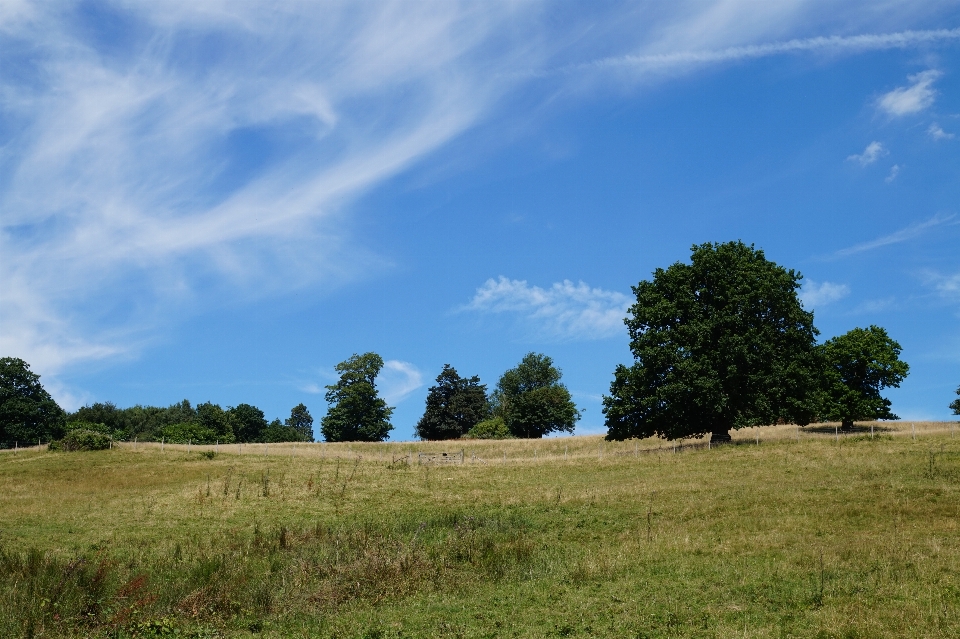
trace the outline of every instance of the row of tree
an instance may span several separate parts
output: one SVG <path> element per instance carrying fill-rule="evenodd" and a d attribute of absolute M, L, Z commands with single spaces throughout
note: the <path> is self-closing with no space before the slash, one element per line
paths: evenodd
<path fill-rule="evenodd" d="M 445 365 L 427 395 L 425 413 L 416 426 L 416 435 L 423 440 L 444 440 L 464 437 L 540 437 L 553 432 L 572 432 L 580 415 L 566 387 L 560 382 L 561 372 L 547 355 L 528 353 L 519 364 L 502 375 L 493 392 L 488 395 L 486 387 L 477 376 L 461 377 L 453 366 Z M 326 400 L 331 406 L 321 421 L 321 433 L 326 441 L 383 441 L 393 427 L 389 420 L 393 410 L 378 394 L 375 380 L 384 363 L 380 356 L 372 352 L 353 356 L 335 367 L 340 376 L 336 384 L 327 386 Z"/>
<path fill-rule="evenodd" d="M 900 358 L 901 347 L 880 327 L 857 328 L 817 345 L 813 314 L 799 300 L 801 275 L 766 259 L 764 252 L 739 242 L 694 245 L 690 264 L 678 262 L 632 288 L 637 299 L 626 320 L 634 363 L 616 367 L 609 394 L 603 400 L 608 439 L 659 437 L 674 439 L 711 435 L 714 441 L 729 440 L 732 429 L 781 423 L 807 424 L 816 421 L 840 421 L 845 430 L 860 420 L 898 419 L 881 390 L 899 386 L 910 370 Z M 193 407 L 188 400 L 165 408 L 141 406 L 121 409 L 109 403 L 96 403 L 67 416 L 46 392 L 23 359 L 0 359 L 0 442 L 50 440 L 72 427 L 100 431 L 119 439 L 135 438 L 203 443 L 232 442 L 313 441 L 312 418 L 303 403 L 293 408 L 288 420 L 267 422 L 262 411 L 246 403 L 224 409 L 210 402 Z M 425 413 L 416 426 L 417 436 L 428 441 L 482 436 L 536 438 L 555 432 L 572 432 L 581 416 L 550 357 L 529 352 L 517 366 L 505 372 L 490 393 L 477 376 L 463 377 L 446 364 L 427 394 Z M 381 441 L 390 437 L 392 408 L 379 395 L 375 381 L 385 362 L 377 353 L 363 353 L 338 364 L 339 381 L 327 387 L 328 412 L 320 422 L 325 441 Z M 960 398 L 949 405 L 960 415 Z"/>
<path fill-rule="evenodd" d="M 194 406 L 187 400 L 165 407 L 143 406 L 120 408 L 109 402 L 91 404 L 71 413 L 64 411 L 41 385 L 39 377 L 22 358 L 0 358 L 0 444 L 8 444 L 58 440 L 71 431 L 82 430 L 100 433 L 116 440 L 166 441 L 176 443 L 208 444 L 212 443 L 313 441 L 313 419 L 304 403 L 295 406 L 286 420 L 275 419 L 269 423 L 262 410 L 248 403 L 226 408 L 209 402 Z"/>

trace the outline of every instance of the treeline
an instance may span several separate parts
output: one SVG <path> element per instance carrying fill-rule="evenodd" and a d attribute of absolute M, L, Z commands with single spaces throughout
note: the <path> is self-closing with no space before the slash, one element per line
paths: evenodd
<path fill-rule="evenodd" d="M 110 402 L 100 402 L 85 406 L 72 413 L 62 410 L 40 383 L 39 378 L 21 358 L 0 357 L 0 445 L 7 446 L 75 439 L 95 435 L 116 441 L 159 441 L 200 444 L 225 443 L 313 441 L 313 419 L 304 403 L 293 407 L 288 418 L 268 421 L 263 411 L 253 405 L 245 404 L 224 408 L 217 404 L 208 402 L 193 406 L 188 399 L 165 407 L 139 405 L 122 409 Z"/>
<path fill-rule="evenodd" d="M 694 245 L 690 263 L 675 263 L 632 288 L 637 298 L 625 318 L 633 364 L 617 366 L 603 408 L 608 439 L 659 437 L 677 439 L 710 435 L 713 442 L 730 441 L 730 430 L 783 423 L 806 424 L 819 421 L 839 421 L 847 431 L 859 420 L 898 419 L 881 390 L 901 384 L 910 369 L 900 358 L 901 346 L 881 327 L 856 328 L 818 344 L 812 313 L 804 308 L 799 296 L 801 275 L 766 259 L 764 252 L 739 242 Z M 96 403 L 68 415 L 55 403 L 23 359 L 0 358 L 0 443 L 50 441 L 76 429 L 118 439 L 205 443 L 313 441 L 312 418 L 303 403 L 293 408 L 288 419 L 268 422 L 261 410 L 247 403 L 225 408 L 209 402 L 194 406 L 186 400 L 165 408 L 142 406 L 121 409 L 110 403 Z M 529 352 L 516 367 L 506 370 L 490 392 L 477 376 L 463 377 L 451 365 L 445 365 L 427 394 L 425 410 L 414 431 L 420 439 L 493 438 L 538 438 L 556 432 L 572 433 L 580 414 L 550 357 Z M 328 410 L 319 427 L 325 441 L 382 441 L 390 437 L 392 408 L 379 395 L 375 381 L 385 361 L 373 352 L 354 355 L 335 367 L 340 379 L 325 389 Z M 954 414 L 960 414 L 960 398 L 949 405 Z"/>
<path fill-rule="evenodd" d="M 313 441 L 313 419 L 304 403 L 298 404 L 284 421 L 277 419 L 268 422 L 262 410 L 250 404 L 245 404 L 224 408 L 215 403 L 207 402 L 193 406 L 188 399 L 166 407 L 140 406 L 120 408 L 109 402 L 91 404 L 67 415 L 65 420 L 69 428 L 81 427 L 104 432 L 117 440 L 164 441 L 174 443 L 210 444 L 215 443 L 282 442 Z"/>

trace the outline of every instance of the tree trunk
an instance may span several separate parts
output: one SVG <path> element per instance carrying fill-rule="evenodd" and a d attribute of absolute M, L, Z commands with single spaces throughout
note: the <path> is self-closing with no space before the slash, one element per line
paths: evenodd
<path fill-rule="evenodd" d="M 729 432 L 729 428 L 715 427 L 715 428 L 711 435 L 711 445 L 716 445 L 731 442 L 731 437 Z"/>
<path fill-rule="evenodd" d="M 841 432 L 852 432 L 854 423 L 852 419 L 848 420 L 849 419 L 844 419 L 841 423 Z"/>

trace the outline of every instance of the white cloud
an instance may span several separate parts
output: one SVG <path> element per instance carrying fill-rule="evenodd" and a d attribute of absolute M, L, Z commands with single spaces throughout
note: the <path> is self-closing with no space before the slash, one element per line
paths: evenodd
<path fill-rule="evenodd" d="M 946 132 L 936 123 L 932 123 L 928 128 L 927 132 L 934 140 L 938 141 L 946 139 L 955 139 L 955 134 Z"/>
<path fill-rule="evenodd" d="M 894 181 L 897 177 L 902 168 L 897 164 L 896 164 L 891 167 L 889 174 L 885 178 L 885 183 L 890 183 Z"/>
<path fill-rule="evenodd" d="M 847 161 L 856 161 L 862 166 L 866 166 L 874 162 L 881 157 L 887 155 L 888 152 L 879 141 L 873 141 L 867 146 L 862 154 L 854 154 L 847 157 Z"/>
<path fill-rule="evenodd" d="M 497 280 L 489 279 L 479 288 L 471 301 L 463 310 L 490 313 L 515 313 L 535 327 L 538 333 L 551 338 L 570 339 L 598 339 L 623 334 L 625 330 L 623 321 L 632 302 L 631 298 L 620 292 L 591 288 L 582 281 L 576 284 L 568 280 L 554 284 L 548 289 L 528 285 L 527 281 L 513 280 L 502 276 Z"/>
<path fill-rule="evenodd" d="M 897 117 L 920 112 L 932 105 L 937 92 L 932 88 L 934 81 L 942 75 L 940 71 L 932 69 L 907 77 L 912 84 L 906 87 L 900 87 L 882 96 L 878 101 L 879 108 L 891 116 Z"/>
<path fill-rule="evenodd" d="M 960 272 L 951 275 L 947 275 L 933 271 L 927 271 L 922 274 L 924 280 L 927 285 L 932 287 L 940 296 L 949 301 L 956 301 L 960 302 Z"/>
<path fill-rule="evenodd" d="M 805 280 L 802 287 L 799 295 L 801 300 L 806 308 L 810 309 L 824 306 L 844 298 L 849 295 L 850 290 L 847 285 L 828 282 L 817 283 L 811 280 Z"/>
<path fill-rule="evenodd" d="M 938 213 L 925 222 L 915 223 L 895 232 L 877 239 L 852 246 L 835 252 L 832 257 L 843 257 L 910 240 L 920 236 L 932 228 L 946 224 L 954 224 L 955 214 L 942 214 Z"/>
<path fill-rule="evenodd" d="M 423 386 L 422 374 L 412 363 L 396 360 L 387 360 L 377 379 L 381 394 L 388 404 L 395 404 L 400 402 L 413 392 Z"/>

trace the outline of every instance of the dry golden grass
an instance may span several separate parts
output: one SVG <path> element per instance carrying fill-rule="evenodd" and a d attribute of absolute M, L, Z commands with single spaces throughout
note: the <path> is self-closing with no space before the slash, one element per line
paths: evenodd
<path fill-rule="evenodd" d="M 949 423 L 881 423 L 838 438 L 831 425 L 800 428 L 786 426 L 736 432 L 734 445 L 707 450 L 654 442 L 604 442 L 599 436 L 527 441 L 289 445 L 221 446 L 212 460 L 199 453 L 215 448 L 138 444 L 95 453 L 49 453 L 35 450 L 0 455 L 0 505 L 5 586 L 0 591 L 0 634 L 147 636 L 165 626 L 206 636 L 693 636 L 960 637 L 960 433 Z M 465 451 L 463 465 L 418 465 L 416 452 Z M 62 613 L 56 620 L 43 602 L 60 596 Z M 90 583 L 103 603 L 90 608 Z M 126 602 L 141 601 L 135 616 Z"/>

